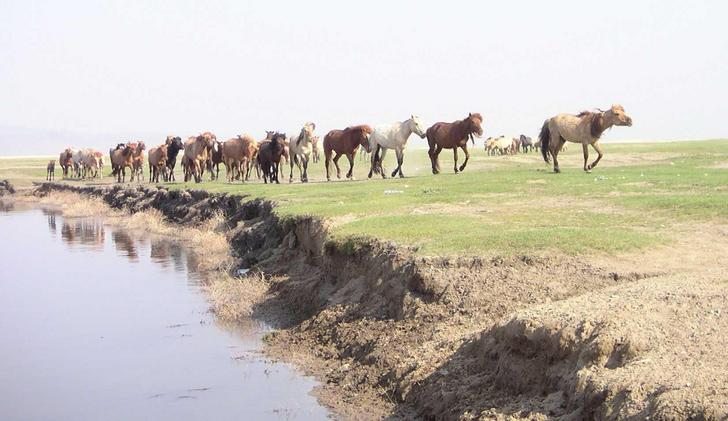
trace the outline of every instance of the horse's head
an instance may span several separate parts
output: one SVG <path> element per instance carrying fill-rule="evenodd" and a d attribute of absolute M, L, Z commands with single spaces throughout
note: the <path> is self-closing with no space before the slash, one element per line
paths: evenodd
<path fill-rule="evenodd" d="M 277 132 L 273 131 L 266 130 L 266 135 L 265 140 L 272 140 L 274 136 L 276 133 Z"/>
<path fill-rule="evenodd" d="M 413 115 L 411 115 L 410 122 L 410 128 L 415 134 L 424 139 L 426 136 L 426 132 L 424 128 L 424 126 L 419 116 Z"/>
<path fill-rule="evenodd" d="M 367 153 L 371 153 L 371 146 L 369 140 L 370 135 L 373 131 L 372 127 L 366 125 L 356 126 L 357 136 L 359 136 L 358 143 L 365 149 Z"/>
<path fill-rule="evenodd" d="M 168 145 L 172 148 L 170 149 L 176 150 L 178 151 L 183 149 L 184 145 L 180 137 L 176 136 L 178 137 L 173 137 L 170 144 Z"/>
<path fill-rule="evenodd" d="M 604 117 L 606 125 L 627 126 L 632 126 L 632 118 L 627 115 L 624 110 L 623 106 L 616 104 L 618 105 L 613 105 L 610 109 L 604 112 Z"/>
<path fill-rule="evenodd" d="M 137 148 L 140 153 L 146 149 L 145 143 L 143 141 L 139 141 L 138 144 Z"/>
<path fill-rule="evenodd" d="M 474 145 L 474 140 L 472 134 L 476 134 L 478 138 L 481 137 L 483 133 L 482 126 L 483 118 L 480 113 L 469 113 L 467 120 L 467 131 L 470 136 L 472 142 Z"/>
<path fill-rule="evenodd" d="M 304 128 L 309 138 L 311 138 L 314 136 L 314 132 L 316 127 L 315 123 L 311 122 L 306 122 L 308 123 L 304 124 Z"/>
<path fill-rule="evenodd" d="M 196 141 L 200 143 L 203 147 L 210 149 L 212 149 L 213 146 L 216 139 L 216 136 L 210 132 L 204 132 L 197 137 Z"/>

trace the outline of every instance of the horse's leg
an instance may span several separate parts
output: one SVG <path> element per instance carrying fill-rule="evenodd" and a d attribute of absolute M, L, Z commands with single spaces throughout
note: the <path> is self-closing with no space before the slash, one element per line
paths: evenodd
<path fill-rule="evenodd" d="M 346 155 L 348 160 L 350 164 L 350 167 L 346 177 L 348 179 L 353 179 L 353 168 L 354 164 L 355 152 Z"/>
<path fill-rule="evenodd" d="M 583 154 L 584 161 L 583 168 L 585 172 L 589 173 L 590 171 L 590 167 L 588 164 L 588 159 L 589 155 L 588 148 L 588 143 L 584 142 L 582 142 Z"/>
<path fill-rule="evenodd" d="M 464 170 L 469 160 L 469 152 L 467 148 L 467 144 L 465 144 L 462 148 L 465 155 L 465 160 L 459 169 L 462 171 Z"/>
<path fill-rule="evenodd" d="M 326 173 L 326 177 L 327 181 L 330 181 L 330 168 L 329 168 L 331 161 L 331 152 L 330 150 L 327 154 L 326 150 L 324 153 L 324 164 Z"/>
<path fill-rule="evenodd" d="M 549 148 L 554 162 L 554 173 L 560 173 L 560 170 L 558 162 L 558 154 L 560 151 L 562 146 L 561 137 L 558 132 L 555 137 L 552 132 L 551 136 L 552 142 Z"/>
<path fill-rule="evenodd" d="M 380 146 L 377 144 L 375 151 L 371 154 L 370 163 L 370 170 L 368 174 L 368 177 L 370 180 L 374 172 L 375 167 L 377 164 L 377 157 Z M 362 158 L 364 156 L 363 152 L 362 154 Z"/>
<path fill-rule="evenodd" d="M 599 142 L 597 141 L 591 144 L 591 145 L 595 150 L 598 154 L 598 156 L 593 163 L 588 166 L 589 171 L 590 170 L 596 167 L 596 166 L 603 156 L 603 151 Z"/>
<path fill-rule="evenodd" d="M 307 183 L 308 181 L 307 173 L 307 169 L 310 157 L 310 155 L 303 155 L 300 161 L 299 162 L 299 170 L 301 174 L 301 182 L 303 183 Z"/>
<path fill-rule="evenodd" d="M 398 148 L 399 149 L 395 149 L 396 156 L 398 165 L 396 169 L 392 172 L 391 176 L 393 177 L 398 173 L 400 178 L 404 178 L 403 171 L 402 173 L 403 154 L 403 150 Z"/>
<path fill-rule="evenodd" d="M 378 169 L 383 179 L 386 179 L 386 170 L 384 167 L 383 163 L 387 153 L 388 149 L 384 147 L 380 148 L 381 153 L 377 158 L 378 165 Z"/>
<path fill-rule="evenodd" d="M 341 178 L 340 173 L 340 168 L 338 164 L 338 160 L 340 159 L 342 153 L 336 152 L 336 156 L 333 158 L 333 162 L 336 168 L 337 172 L 337 178 L 339 179 Z"/>
<path fill-rule="evenodd" d="M 454 162 L 454 172 L 457 174 L 459 172 L 457 164 L 458 158 L 458 148 L 456 145 L 454 148 L 453 146 Z"/>
<path fill-rule="evenodd" d="M 430 144 L 430 147 L 428 151 L 428 155 L 430 156 L 432 169 L 432 173 L 434 174 L 438 174 L 438 170 L 436 164 L 436 149 L 434 144 Z"/>

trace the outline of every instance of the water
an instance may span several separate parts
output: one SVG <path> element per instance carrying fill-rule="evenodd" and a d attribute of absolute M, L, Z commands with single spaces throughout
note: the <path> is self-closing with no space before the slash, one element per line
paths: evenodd
<path fill-rule="evenodd" d="M 0 420 L 65 419 L 326 419 L 328 414 L 309 393 L 315 382 L 300 375 L 287 366 L 267 361 L 259 354 L 261 328 L 252 322 L 250 326 L 224 326 L 209 314 L 196 271 L 195 256 L 176 243 L 154 238 L 140 238 L 90 219 L 66 219 L 54 213 L 37 209 L 20 211 L 0 205 L 0 393 Z"/>

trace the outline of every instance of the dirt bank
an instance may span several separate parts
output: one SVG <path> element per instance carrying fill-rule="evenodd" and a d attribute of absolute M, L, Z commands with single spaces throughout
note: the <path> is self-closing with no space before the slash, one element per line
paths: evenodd
<path fill-rule="evenodd" d="M 172 191 L 162 188 L 78 187 L 46 183 L 37 187 L 34 194 L 43 196 L 53 191 L 70 191 L 102 199 L 109 206 L 134 212 L 155 208 L 168 220 L 184 225 L 194 225 L 221 214 L 238 266 L 254 270 L 213 299 L 213 308 L 238 289 L 264 292 L 248 295 L 253 302 L 231 302 L 281 327 L 267 338 L 269 354 L 293 362 L 323 380 L 318 397 L 346 418 L 464 418 L 584 419 L 599 418 L 706 419 L 728 417 L 728 340 L 728 289 L 726 265 L 720 258 L 728 242 L 724 231 L 714 234 L 724 241 L 715 247 L 715 264 L 703 271 L 663 273 L 652 265 L 626 264 L 619 258 L 600 258 L 597 265 L 569 256 L 523 256 L 490 259 L 466 258 L 457 259 L 423 258 L 394 243 L 330 240 L 326 221 L 307 216 L 280 218 L 273 212 L 274 202 L 200 191 Z M 223 316 L 235 319 L 236 311 L 228 311 Z"/>

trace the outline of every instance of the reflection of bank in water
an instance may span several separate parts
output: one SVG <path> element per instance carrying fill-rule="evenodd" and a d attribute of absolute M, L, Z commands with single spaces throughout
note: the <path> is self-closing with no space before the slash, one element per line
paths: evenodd
<path fill-rule="evenodd" d="M 71 246 L 79 245 L 89 249 L 99 250 L 103 248 L 105 236 L 105 232 L 103 224 L 99 221 L 94 219 L 69 219 L 63 218 L 61 228 L 61 237 L 64 242 Z M 55 214 L 49 213 L 47 215 L 49 228 L 54 232 L 56 228 L 56 218 Z"/>

